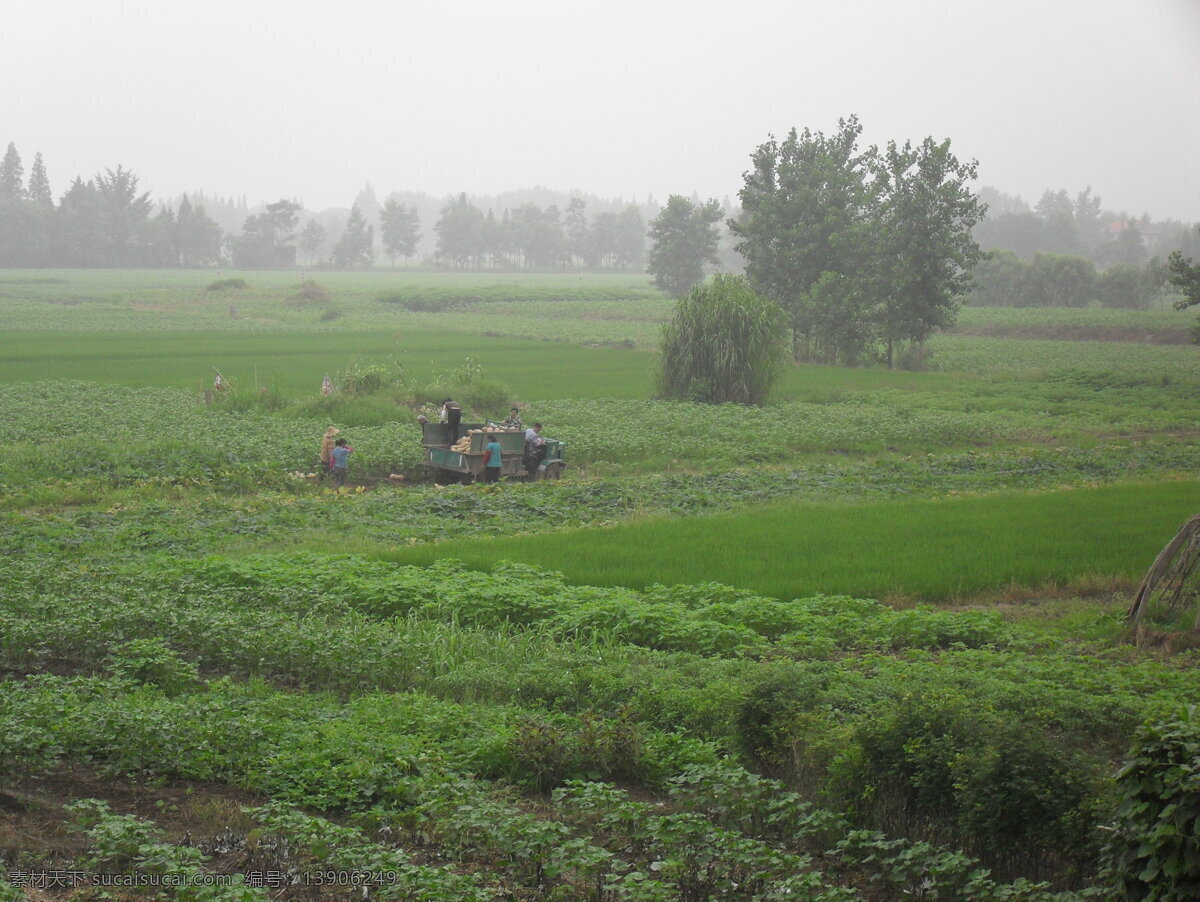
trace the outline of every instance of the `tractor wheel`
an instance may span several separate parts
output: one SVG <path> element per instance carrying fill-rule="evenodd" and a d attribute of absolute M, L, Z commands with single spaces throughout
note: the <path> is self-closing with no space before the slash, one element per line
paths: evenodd
<path fill-rule="evenodd" d="M 552 463 L 545 468 L 543 479 L 550 480 L 558 480 L 561 476 L 563 465 L 560 463 Z"/>

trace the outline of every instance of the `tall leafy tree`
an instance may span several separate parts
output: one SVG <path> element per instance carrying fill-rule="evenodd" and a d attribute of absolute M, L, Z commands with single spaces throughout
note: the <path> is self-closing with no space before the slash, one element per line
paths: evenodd
<path fill-rule="evenodd" d="M 666 205 L 650 224 L 649 231 L 652 246 L 648 258 L 647 269 L 654 277 L 655 284 L 662 290 L 675 297 L 683 295 L 703 279 L 705 265 L 716 262 L 719 233 L 715 226 L 723 216 L 722 206 L 714 198 L 702 203 L 695 203 L 680 195 L 670 195 Z"/>
<path fill-rule="evenodd" d="M 27 200 L 23 177 L 23 166 L 14 144 L 10 143 L 0 165 L 0 266 L 35 266 L 46 242 L 45 230 L 50 224 L 37 214 L 43 210 Z"/>
<path fill-rule="evenodd" d="M 281 198 L 281 200 L 267 205 L 263 212 L 249 216 L 243 226 L 243 232 L 232 241 L 233 258 L 235 266 L 246 268 L 290 267 L 295 265 L 296 249 L 294 243 L 301 204 Z"/>
<path fill-rule="evenodd" d="M 874 236 L 880 245 L 873 249 L 877 269 L 875 294 L 879 301 L 873 317 L 885 349 L 888 368 L 893 367 L 895 346 L 901 342 L 924 343 L 933 331 L 953 324 L 962 297 L 970 287 L 970 273 L 981 254 L 972 232 L 985 210 L 968 185 L 977 175 L 977 164 L 960 162 L 951 152 L 949 139 L 938 143 L 927 137 L 918 146 L 890 142 L 878 165 Z"/>
<path fill-rule="evenodd" d="M 491 208 L 484 224 L 485 246 L 487 253 L 491 255 L 494 265 L 508 266 L 514 251 L 514 234 L 511 211 L 505 208 L 497 221 Z"/>
<path fill-rule="evenodd" d="M 636 204 L 629 204 L 617 215 L 615 223 L 615 264 L 623 270 L 642 271 L 645 254 L 646 226 L 640 210 Z"/>
<path fill-rule="evenodd" d="M 482 228 L 482 235 L 483 255 L 488 258 L 491 268 L 495 269 L 506 260 L 507 235 L 503 232 L 506 225 L 511 226 L 510 220 L 497 220 L 493 209 L 489 206 Z M 505 209 L 505 214 L 509 213 Z"/>
<path fill-rule="evenodd" d="M 409 207 L 393 198 L 389 198 L 384 204 L 380 213 L 382 243 L 389 255 L 393 266 L 397 255 L 403 256 L 407 266 L 407 261 L 415 252 L 420 239 L 419 222 L 419 212 L 416 206 Z"/>
<path fill-rule="evenodd" d="M 0 161 L 0 201 L 9 200 L 19 200 L 25 198 L 24 171 L 22 161 L 14 143 L 10 141 L 2 161 Z"/>
<path fill-rule="evenodd" d="M 534 203 L 525 203 L 512 210 L 510 224 L 513 249 L 519 254 L 523 267 L 555 268 L 566 255 L 566 239 L 563 232 L 558 209 L 554 204 L 544 210 Z"/>
<path fill-rule="evenodd" d="M 1093 195 L 1090 185 L 1076 195 L 1073 208 L 1076 235 L 1082 251 L 1094 258 L 1105 238 L 1104 232 L 1103 215 L 1100 197 Z"/>
<path fill-rule="evenodd" d="M 185 267 L 204 267 L 220 261 L 222 233 L 217 223 L 207 215 L 203 205 L 193 206 L 188 197 L 184 194 L 177 215 L 178 241 L 180 264 Z"/>
<path fill-rule="evenodd" d="M 357 194 L 351 208 L 357 208 L 366 224 L 372 226 L 379 224 L 380 212 L 381 208 L 372 185 L 368 183 Z"/>
<path fill-rule="evenodd" d="M 96 267 L 106 265 L 105 256 L 106 228 L 102 214 L 99 193 L 91 180 L 84 182 L 80 177 L 76 177 L 61 198 L 57 211 L 58 219 L 55 232 L 54 258 L 69 266 Z"/>
<path fill-rule="evenodd" d="M 862 126 L 854 116 L 841 120 L 835 134 L 792 130 L 782 143 L 772 138 L 752 154 L 752 168 L 744 174 L 741 217 L 730 223 L 753 285 L 789 310 L 795 355 L 830 362 L 882 355 L 892 365 L 897 342 L 922 342 L 936 329 L 949 325 L 969 284 L 968 274 L 980 254 L 971 232 L 985 209 L 967 185 L 975 176 L 975 164 L 957 161 L 948 142 L 926 138 L 919 145 L 890 143 L 883 154 L 876 148 L 858 149 Z"/>
<path fill-rule="evenodd" d="M 95 191 L 105 235 L 104 266 L 131 266 L 144 262 L 146 242 L 142 234 L 143 227 L 149 218 L 152 207 L 148 192 L 138 193 L 138 179 L 134 173 L 118 165 L 116 169 L 107 169 L 94 178 Z"/>
<path fill-rule="evenodd" d="M 180 264 L 179 230 L 177 219 L 172 207 L 163 207 L 140 228 L 140 236 L 142 243 L 142 251 L 140 255 L 140 264 L 161 268 L 177 268 Z"/>
<path fill-rule="evenodd" d="M 368 224 L 356 205 L 351 210 L 345 229 L 335 245 L 332 254 L 332 260 L 335 266 L 349 269 L 370 267 L 374 261 L 374 227 Z"/>
<path fill-rule="evenodd" d="M 622 233 L 620 216 L 612 212 L 605 212 L 596 216 L 592 221 L 589 227 L 588 241 L 601 264 L 609 268 L 617 266 L 622 246 L 621 237 Z"/>
<path fill-rule="evenodd" d="M 755 293 L 744 277 L 718 273 L 710 282 L 693 287 L 688 295 L 677 300 L 671 321 L 664 328 L 661 346 L 659 384 L 660 395 L 667 398 L 718 403 L 729 402 L 757 404 L 765 399 L 782 363 L 786 347 L 786 314 L 776 303 Z"/>
<path fill-rule="evenodd" d="M 1174 306 L 1178 311 L 1200 304 L 1200 263 L 1193 263 L 1192 257 L 1187 258 L 1179 251 L 1174 251 L 1169 255 L 1167 265 L 1170 283 L 1184 295 Z M 1200 324 L 1193 329 L 1193 340 L 1200 343 Z"/>
<path fill-rule="evenodd" d="M 1066 191 L 1061 189 L 1057 191 L 1045 190 L 1035 209 L 1042 221 L 1040 250 L 1054 254 L 1078 254 L 1080 250 L 1080 239 L 1075 217 L 1075 208 Z"/>
<path fill-rule="evenodd" d="M 587 266 L 594 266 L 596 262 L 594 249 L 590 240 L 590 232 L 586 214 L 586 201 L 581 197 L 571 197 L 564 218 L 564 227 L 567 245 L 567 251 L 572 263 L 578 261 Z"/>
<path fill-rule="evenodd" d="M 47 207 L 53 207 L 53 196 L 41 152 L 36 152 L 31 168 L 27 192 L 28 199 Z"/>
<path fill-rule="evenodd" d="M 792 129 L 782 143 L 772 137 L 752 154 L 752 168 L 743 174 L 744 184 L 739 194 L 743 215 L 728 226 L 738 240 L 736 248 L 746 261 L 746 272 L 755 288 L 780 303 L 790 314 L 794 354 L 809 356 L 829 348 L 832 337 L 819 332 L 819 306 L 811 293 L 825 272 L 844 277 L 826 280 L 820 295 L 827 302 L 836 290 L 845 303 L 852 302 L 859 291 L 855 278 L 862 271 L 867 243 L 861 239 L 875 205 L 875 187 L 869 176 L 876 148 L 860 151 L 858 143 L 863 128 L 856 116 L 840 120 L 835 134 Z"/>
<path fill-rule="evenodd" d="M 462 268 L 478 263 L 485 250 L 485 219 L 483 213 L 469 201 L 465 193 L 461 193 L 458 197 L 446 203 L 434 228 L 437 235 L 436 256 L 445 259 Z"/>
<path fill-rule="evenodd" d="M 1139 267 L 1146 263 L 1148 257 L 1141 228 L 1136 220 L 1123 215 L 1112 224 L 1118 229 L 1115 241 L 1107 248 L 1106 258 L 1116 264 Z"/>
<path fill-rule="evenodd" d="M 298 237 L 300 250 L 306 255 L 311 266 L 318 260 L 327 240 L 327 230 L 315 219 L 310 219 L 301 230 Z"/>

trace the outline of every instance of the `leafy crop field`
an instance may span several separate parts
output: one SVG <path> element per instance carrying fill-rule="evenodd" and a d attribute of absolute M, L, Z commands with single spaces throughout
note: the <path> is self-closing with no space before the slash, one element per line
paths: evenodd
<path fill-rule="evenodd" d="M 49 898 L 26 874 L 78 874 L 73 899 L 101 898 L 103 874 L 129 877 L 113 898 L 501 900 L 1070 900 L 1111 897 L 1105 848 L 1121 799 L 1116 774 L 1142 721 L 1175 715 L 1200 696 L 1197 635 L 1180 622 L 1134 633 L 1121 622 L 1128 595 L 1159 549 L 1200 503 L 1200 371 L 1186 313 L 967 309 L 954 332 L 935 338 L 928 371 L 790 367 L 762 409 L 654 401 L 654 342 L 671 306 L 644 277 L 394 273 L 235 273 L 247 287 L 209 291 L 216 272 L 4 272 L 0 289 L 0 899 Z M 567 445 L 568 471 L 558 482 L 438 485 L 422 469 L 416 409 L 446 393 L 485 406 L 468 415 L 501 417 L 513 401 Z M 339 493 L 312 478 L 320 434 L 333 423 L 354 445 L 349 485 Z M 205 404 L 215 366 L 237 389 Z M 381 381 L 362 396 L 349 395 L 363 373 Z M 324 372 L 339 382 L 332 398 L 317 395 Z"/>

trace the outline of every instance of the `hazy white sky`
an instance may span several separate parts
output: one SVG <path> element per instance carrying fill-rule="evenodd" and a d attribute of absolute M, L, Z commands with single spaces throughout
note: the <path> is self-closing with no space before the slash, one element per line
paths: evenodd
<path fill-rule="evenodd" d="M 1035 202 L 1045 188 L 1094 189 L 1107 209 L 1200 221 L 1200 0 L 798 0 L 715 2 L 704 0 L 514 0 L 510 2 L 375 0 L 217 0 L 183 4 L 156 0 L 0 0 L 0 147 L 15 141 L 28 173 L 35 151 L 42 151 L 56 196 L 70 179 L 122 163 L 158 198 L 195 190 L 247 197 L 252 204 L 296 196 L 310 209 L 349 205 L 365 182 L 382 198 L 391 190 L 491 193 L 537 185 L 629 198 L 678 193 L 735 197 L 754 146 L 795 126 L 831 132 L 840 116 L 859 114 L 869 142 L 948 136 L 958 156 L 980 161 L 980 181 Z"/>

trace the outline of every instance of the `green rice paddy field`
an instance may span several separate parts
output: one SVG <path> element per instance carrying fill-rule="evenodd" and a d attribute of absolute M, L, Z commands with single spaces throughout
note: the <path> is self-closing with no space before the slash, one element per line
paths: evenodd
<path fill-rule="evenodd" d="M 381 873 L 366 897 L 415 899 L 1074 899 L 1111 890 L 1107 829 L 1119 805 L 1116 772 L 1142 720 L 1169 716 L 1200 696 L 1192 613 L 1132 631 L 1121 619 L 1138 579 L 1200 500 L 1200 351 L 1188 341 L 1195 312 L 964 309 L 955 330 L 932 339 L 925 371 L 791 366 L 761 409 L 654 401 L 656 340 L 672 306 L 642 275 L 0 271 L 0 831 L 4 866 L 220 874 L 232 882 L 211 898 L 301 898 L 246 884 L 252 871 Z M 566 443 L 569 468 L 559 482 L 439 486 L 422 467 L 416 412 L 447 393 L 497 420 L 512 402 Z M 355 445 L 349 485 L 340 493 L 311 478 L 321 433 L 332 423 Z M 351 399 L 348 380 L 368 370 L 384 382 Z M 234 389 L 205 404 L 216 369 Z M 340 390 L 318 395 L 327 372 Z M 22 897 L 2 878 L 0 899 Z"/>

